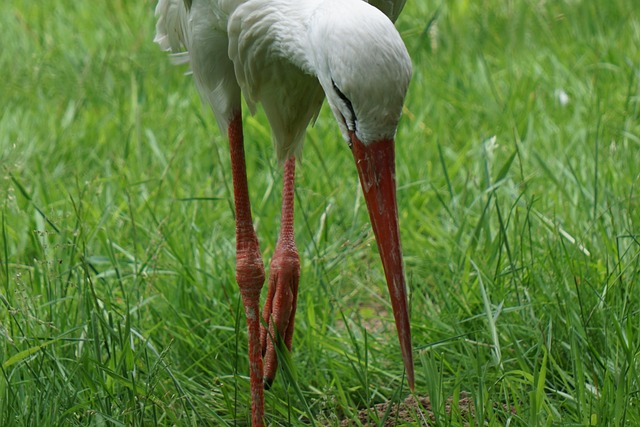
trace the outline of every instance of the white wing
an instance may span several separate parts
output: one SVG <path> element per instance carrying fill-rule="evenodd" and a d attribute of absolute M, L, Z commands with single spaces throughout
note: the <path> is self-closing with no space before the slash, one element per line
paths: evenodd
<path fill-rule="evenodd" d="M 174 53 L 174 62 L 190 64 L 199 94 L 204 102 L 210 105 L 223 134 L 226 134 L 228 125 L 234 114 L 240 112 L 240 90 L 235 77 L 234 66 L 228 55 L 229 40 L 227 33 L 227 22 L 229 14 L 243 1 L 221 0 L 217 1 L 203 0 L 159 0 L 156 9 L 157 23 L 155 41 L 164 49 Z"/>
<path fill-rule="evenodd" d="M 236 9 L 231 16 L 228 24 L 229 40 L 229 56 L 235 65 L 235 74 L 252 113 L 257 103 L 261 103 L 270 124 L 274 139 L 278 160 L 283 161 L 292 156 L 300 156 L 306 129 L 311 121 L 317 116 L 324 98 L 324 93 L 317 79 L 305 64 L 306 20 L 303 10 L 316 2 L 310 1 L 249 0 Z"/>
<path fill-rule="evenodd" d="M 156 26 L 156 33 L 154 41 L 159 44 L 162 49 L 174 53 L 176 57 L 185 59 L 177 62 L 184 62 L 188 61 L 188 57 L 187 48 L 188 44 L 187 39 L 188 35 L 186 31 L 187 19 L 187 11 L 183 0 L 159 0 L 155 10 L 155 16 L 158 18 Z"/>

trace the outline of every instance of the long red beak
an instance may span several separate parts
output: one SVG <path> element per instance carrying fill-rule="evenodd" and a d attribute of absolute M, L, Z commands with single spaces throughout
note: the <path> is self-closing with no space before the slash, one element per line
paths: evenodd
<path fill-rule="evenodd" d="M 361 142 L 354 133 L 350 132 L 353 153 L 381 258 L 391 299 L 396 326 L 410 389 L 414 390 L 414 375 L 410 325 L 407 304 L 406 286 L 404 276 L 398 222 L 395 176 L 395 161 L 394 140 L 381 140 L 366 145 Z"/>

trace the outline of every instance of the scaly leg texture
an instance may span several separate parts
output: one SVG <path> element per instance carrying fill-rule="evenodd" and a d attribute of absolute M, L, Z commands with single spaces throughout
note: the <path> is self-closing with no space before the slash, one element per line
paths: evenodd
<path fill-rule="evenodd" d="M 265 277 L 264 267 L 255 230 L 252 221 L 245 162 L 241 113 L 237 112 L 228 127 L 228 133 L 230 144 L 236 218 L 236 278 L 244 305 L 247 322 L 249 344 L 250 380 L 252 403 L 252 427 L 264 427 L 264 397 L 262 348 L 260 340 L 260 325 L 259 306 L 260 292 L 264 283 Z"/>
<path fill-rule="evenodd" d="M 295 158 L 291 157 L 285 162 L 283 178 L 282 215 L 280 234 L 276 248 L 270 264 L 268 293 L 263 312 L 263 318 L 266 328 L 263 324 L 261 331 L 261 342 L 264 359 L 264 383 L 266 390 L 270 387 L 275 377 L 277 368 L 277 360 L 276 347 L 278 340 L 282 339 L 289 350 L 291 350 L 300 274 L 300 263 L 294 237 L 294 192 L 295 170 Z"/>

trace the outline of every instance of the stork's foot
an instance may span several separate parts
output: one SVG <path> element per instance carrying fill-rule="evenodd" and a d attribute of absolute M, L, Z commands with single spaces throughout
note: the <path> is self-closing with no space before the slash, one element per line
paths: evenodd
<path fill-rule="evenodd" d="M 247 238 L 241 238 L 237 258 L 236 276 L 244 305 L 248 332 L 248 344 L 250 368 L 250 378 L 252 402 L 252 427 L 264 427 L 263 419 L 264 415 L 263 372 L 262 348 L 260 340 L 260 312 L 259 307 L 260 293 L 265 277 L 263 265 L 256 238 L 254 233 Z"/>
<path fill-rule="evenodd" d="M 276 374 L 278 362 L 276 348 L 279 342 L 284 342 L 288 350 L 291 350 L 300 273 L 300 267 L 299 256 L 294 242 L 286 240 L 279 241 L 270 265 L 269 284 L 268 293 L 263 312 L 264 323 L 261 328 L 261 341 L 264 360 L 264 389 L 270 389 Z"/>

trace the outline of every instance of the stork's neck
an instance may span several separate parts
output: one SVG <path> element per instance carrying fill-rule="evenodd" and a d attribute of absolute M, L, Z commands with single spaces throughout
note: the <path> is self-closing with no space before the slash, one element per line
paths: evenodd
<path fill-rule="evenodd" d="M 387 16 L 374 7 L 361 0 L 322 0 L 309 19 L 308 32 L 309 51 L 314 57 L 309 61 L 322 86 L 346 140 L 351 130 L 365 144 L 375 141 L 394 138 L 398 122 L 411 76 L 411 62 L 405 46 L 398 32 Z"/>

